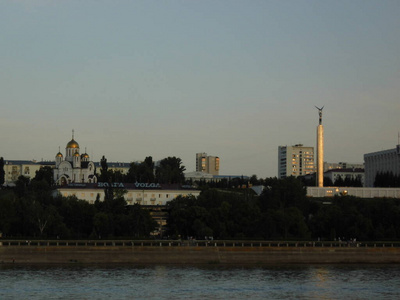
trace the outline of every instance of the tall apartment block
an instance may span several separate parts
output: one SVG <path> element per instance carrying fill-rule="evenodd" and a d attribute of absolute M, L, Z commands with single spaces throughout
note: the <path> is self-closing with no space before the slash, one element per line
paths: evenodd
<path fill-rule="evenodd" d="M 278 178 L 283 178 L 291 176 L 298 176 L 307 175 L 315 172 L 314 155 L 314 147 L 306 147 L 301 144 L 299 144 L 292 146 L 278 146 Z"/>
<path fill-rule="evenodd" d="M 207 153 L 197 153 L 196 156 L 196 171 L 198 172 L 202 172 L 214 175 L 219 175 L 220 160 L 219 157 L 213 156 L 207 156 Z"/>

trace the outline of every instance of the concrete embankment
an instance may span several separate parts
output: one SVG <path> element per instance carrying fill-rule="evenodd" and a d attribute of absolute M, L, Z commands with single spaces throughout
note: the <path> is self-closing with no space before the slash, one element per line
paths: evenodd
<path fill-rule="evenodd" d="M 357 263 L 361 264 L 376 263 L 384 264 L 395 263 L 400 263 L 400 248 L 395 247 L 379 248 L 333 247 L 208 247 L 184 246 L 160 247 L 150 246 L 134 246 L 130 247 L 108 246 L 99 247 L 91 246 L 0 246 L 0 264 L 43 264 L 78 263 L 101 264 L 113 263 L 130 264 L 175 264 L 179 265 L 186 264 L 190 265 L 205 264 L 246 265 L 291 264 L 328 264 Z"/>

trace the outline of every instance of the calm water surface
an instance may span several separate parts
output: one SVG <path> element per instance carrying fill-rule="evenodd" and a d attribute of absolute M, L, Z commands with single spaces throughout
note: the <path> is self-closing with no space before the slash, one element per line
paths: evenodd
<path fill-rule="evenodd" d="M 205 267 L 182 267 L 160 266 L 143 267 L 123 266 L 34 266 L 0 265 L 0 299 L 133 299 L 184 299 L 188 298 L 197 299 L 241 299 L 245 298 L 256 299 L 400 299 L 400 266 L 358 266 L 331 266 L 277 266 L 261 268 Z"/>

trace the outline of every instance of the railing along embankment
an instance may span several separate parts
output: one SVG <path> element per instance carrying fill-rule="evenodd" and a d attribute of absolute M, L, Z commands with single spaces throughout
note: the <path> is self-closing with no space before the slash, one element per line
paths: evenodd
<path fill-rule="evenodd" d="M 368 248 L 400 248 L 400 241 L 391 242 L 375 241 L 346 242 L 342 241 L 255 241 L 243 241 L 221 240 L 18 240 L 0 239 L 0 246 L 7 247 L 13 246 L 24 247 L 111 247 L 247 247 L 262 248 L 266 247 L 285 248 L 291 247 L 296 248 L 343 248 L 347 247 Z"/>

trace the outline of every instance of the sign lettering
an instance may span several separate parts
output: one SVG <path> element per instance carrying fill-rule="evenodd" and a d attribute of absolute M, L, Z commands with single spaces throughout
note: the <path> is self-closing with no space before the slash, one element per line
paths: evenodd
<path fill-rule="evenodd" d="M 136 182 L 135 185 L 136 188 L 159 188 L 161 187 L 159 183 L 140 183 Z"/>
<path fill-rule="evenodd" d="M 109 187 L 124 188 L 125 187 L 123 183 L 114 183 L 102 182 L 98 182 L 98 187 L 102 187 L 106 188 Z"/>

